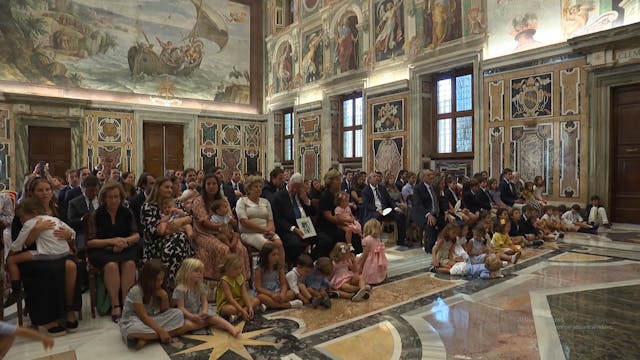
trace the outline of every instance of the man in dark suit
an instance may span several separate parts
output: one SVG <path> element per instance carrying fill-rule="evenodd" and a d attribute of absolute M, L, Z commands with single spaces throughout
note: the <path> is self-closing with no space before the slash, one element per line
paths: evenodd
<path fill-rule="evenodd" d="M 491 210 L 495 205 L 489 194 L 486 190 L 487 182 L 486 178 L 480 178 L 479 187 L 476 196 L 477 203 L 480 208 L 486 210 Z"/>
<path fill-rule="evenodd" d="M 362 227 L 369 219 L 376 219 L 383 222 L 382 210 L 389 208 L 394 210 L 388 215 L 392 218 L 396 224 L 398 234 L 397 245 L 406 245 L 406 217 L 400 208 L 394 203 L 385 187 L 380 183 L 381 177 L 377 172 L 371 172 L 368 177 L 368 185 L 364 187 L 361 193 L 362 203 L 360 206 L 360 216 Z"/>
<path fill-rule="evenodd" d="M 85 249 L 85 244 L 83 225 L 84 217 L 98 208 L 99 204 L 98 197 L 97 199 L 99 179 L 93 175 L 88 175 L 81 183 L 82 194 L 70 201 L 68 205 L 67 213 L 70 226 L 76 231 L 76 240 L 78 249 Z"/>
<path fill-rule="evenodd" d="M 224 173 L 221 167 L 215 166 L 211 171 L 216 175 L 219 184 L 221 184 L 223 192 L 225 196 L 228 200 L 232 210 L 235 208 L 238 198 L 235 193 L 232 187 L 225 181 L 224 177 Z"/>
<path fill-rule="evenodd" d="M 441 214 L 437 197 L 436 191 L 433 187 L 433 183 L 435 178 L 435 172 L 430 169 L 424 169 L 421 178 L 422 181 L 414 186 L 413 198 L 412 202 L 413 208 L 413 216 L 414 222 L 423 232 L 423 237 L 424 249 L 426 253 L 431 253 L 432 249 L 435 244 L 437 236 L 437 227 L 438 219 Z"/>
<path fill-rule="evenodd" d="M 262 197 L 272 202 L 275 194 L 280 190 L 281 190 L 284 184 L 284 171 L 279 167 L 275 167 L 270 173 L 270 180 L 264 184 L 261 196 Z"/>
<path fill-rule="evenodd" d="M 285 255 L 287 263 L 294 264 L 299 256 L 304 252 L 306 246 L 312 242 L 312 238 L 304 239 L 302 230 L 298 228 L 297 219 L 313 215 L 314 210 L 304 188 L 304 181 L 303 176 L 299 173 L 294 173 L 290 178 L 288 183 L 285 188 L 275 193 L 271 203 L 277 235 L 281 238 L 285 251 Z"/>
<path fill-rule="evenodd" d="M 504 203 L 510 207 L 513 207 L 513 205 L 516 201 L 516 193 L 514 185 L 511 183 L 512 175 L 512 170 L 506 167 L 503 171 L 501 176 L 502 180 L 500 181 L 499 188 L 501 199 Z"/>
<path fill-rule="evenodd" d="M 226 184 L 232 188 L 236 197 L 239 198 L 245 195 L 244 186 L 240 181 L 241 179 L 241 175 L 240 171 L 235 170 L 237 171 L 233 171 L 230 181 Z"/>
<path fill-rule="evenodd" d="M 347 170 L 344 175 L 344 179 L 341 183 L 341 188 L 340 186 L 341 191 L 348 193 L 350 196 L 353 184 L 352 182 L 353 180 L 353 171 L 349 170 Z"/>
<path fill-rule="evenodd" d="M 469 190 L 463 193 L 463 201 L 465 206 L 469 211 L 473 213 L 477 213 L 481 208 L 480 202 L 478 201 L 479 183 L 475 178 L 470 180 L 469 185 Z"/>
<path fill-rule="evenodd" d="M 68 211 L 68 204 L 69 202 L 82 194 L 81 186 L 76 186 L 76 187 L 66 192 L 65 197 L 65 203 L 67 204 L 63 211 Z M 91 175 L 91 171 L 86 167 L 82 167 L 76 170 L 76 174 L 78 178 L 78 182 L 81 183 L 87 178 L 87 176 Z M 67 219 L 69 215 L 67 212 Z"/>
<path fill-rule="evenodd" d="M 68 184 L 63 187 L 60 191 L 58 195 L 58 209 L 64 216 L 66 219 L 67 206 L 68 204 L 66 200 L 66 196 L 67 192 L 79 186 L 80 185 L 80 181 L 78 177 L 77 173 L 75 169 L 68 169 L 65 174 Z"/>

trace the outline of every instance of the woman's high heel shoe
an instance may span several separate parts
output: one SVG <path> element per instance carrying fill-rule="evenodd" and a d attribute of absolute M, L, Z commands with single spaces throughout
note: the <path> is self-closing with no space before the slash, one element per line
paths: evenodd
<path fill-rule="evenodd" d="M 117 324 L 119 321 L 122 315 L 123 314 L 111 314 L 111 318 L 113 322 Z M 112 307 L 112 311 L 117 308 L 120 308 L 122 312 L 122 306 L 120 305 L 113 305 Z"/>

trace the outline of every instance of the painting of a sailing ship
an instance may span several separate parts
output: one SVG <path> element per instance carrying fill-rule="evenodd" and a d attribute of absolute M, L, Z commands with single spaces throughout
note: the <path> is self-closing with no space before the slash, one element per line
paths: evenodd
<path fill-rule="evenodd" d="M 169 83 L 172 89 L 170 96 L 246 104 L 250 102 L 250 7 L 230 0 L 41 0 L 20 1 L 19 7 L 15 0 L 2 0 L 0 4 L 0 80 L 18 81 L 27 83 L 79 87 L 87 89 L 116 91 L 155 96 L 168 96 L 163 90 Z M 31 32 L 11 32 L 12 22 L 23 28 L 27 24 L 33 27 Z M 12 51 L 19 46 L 21 51 Z"/>

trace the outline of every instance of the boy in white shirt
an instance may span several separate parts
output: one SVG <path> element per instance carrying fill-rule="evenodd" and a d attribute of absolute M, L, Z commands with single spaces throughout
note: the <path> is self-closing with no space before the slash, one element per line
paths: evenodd
<path fill-rule="evenodd" d="M 580 214 L 580 206 L 577 204 L 573 204 L 571 209 L 565 212 L 561 217 L 563 222 L 567 227 L 568 231 L 574 231 L 593 234 L 597 233 L 596 229 L 595 229 L 584 221 Z"/>
<path fill-rule="evenodd" d="M 20 272 L 17 264 L 34 260 L 48 260 L 57 259 L 69 255 L 71 250 L 68 242 L 60 239 L 53 232 L 58 229 L 64 229 L 70 231 L 72 235 L 71 239 L 75 239 L 75 231 L 70 227 L 59 219 L 55 217 L 44 215 L 45 211 L 41 204 L 35 198 L 25 198 L 16 208 L 16 216 L 18 216 L 23 226 L 18 236 L 11 246 L 11 252 L 20 252 L 10 255 L 7 259 L 7 269 L 10 275 L 12 283 L 12 294 L 17 293 L 20 289 Z M 37 237 L 35 241 L 36 245 L 36 250 L 22 251 L 26 244 L 26 240 L 32 232 L 36 232 Z"/>
<path fill-rule="evenodd" d="M 297 295 L 295 296 L 306 305 L 310 303 L 312 297 L 304 283 L 305 278 L 310 275 L 314 268 L 313 265 L 313 261 L 310 256 L 306 254 L 302 254 L 297 261 L 297 265 L 285 275 L 289 288 Z"/>

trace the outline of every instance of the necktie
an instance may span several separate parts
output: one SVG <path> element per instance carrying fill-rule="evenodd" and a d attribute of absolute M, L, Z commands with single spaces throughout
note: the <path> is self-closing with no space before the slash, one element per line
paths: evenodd
<path fill-rule="evenodd" d="M 90 213 L 94 211 L 95 209 L 93 204 L 93 200 L 89 200 L 89 202 L 88 209 Z"/>
<path fill-rule="evenodd" d="M 292 205 L 295 217 L 297 218 L 295 219 L 301 218 L 301 212 L 296 200 L 295 196 L 293 196 L 292 198 L 291 196 Z"/>
<path fill-rule="evenodd" d="M 491 195 L 488 193 L 483 189 L 482 190 L 485 195 L 486 195 L 489 200 L 490 205 L 492 206 L 494 205 L 494 201 L 492 199 Z"/>
<path fill-rule="evenodd" d="M 377 198 L 381 203 L 382 201 L 381 196 L 379 190 L 377 186 L 375 188 L 375 193 Z"/>
<path fill-rule="evenodd" d="M 436 200 L 434 192 L 432 191 L 432 187 L 429 185 L 427 185 L 427 188 L 431 198 L 432 203 L 433 215 L 437 217 L 439 213 L 438 203 Z"/>

